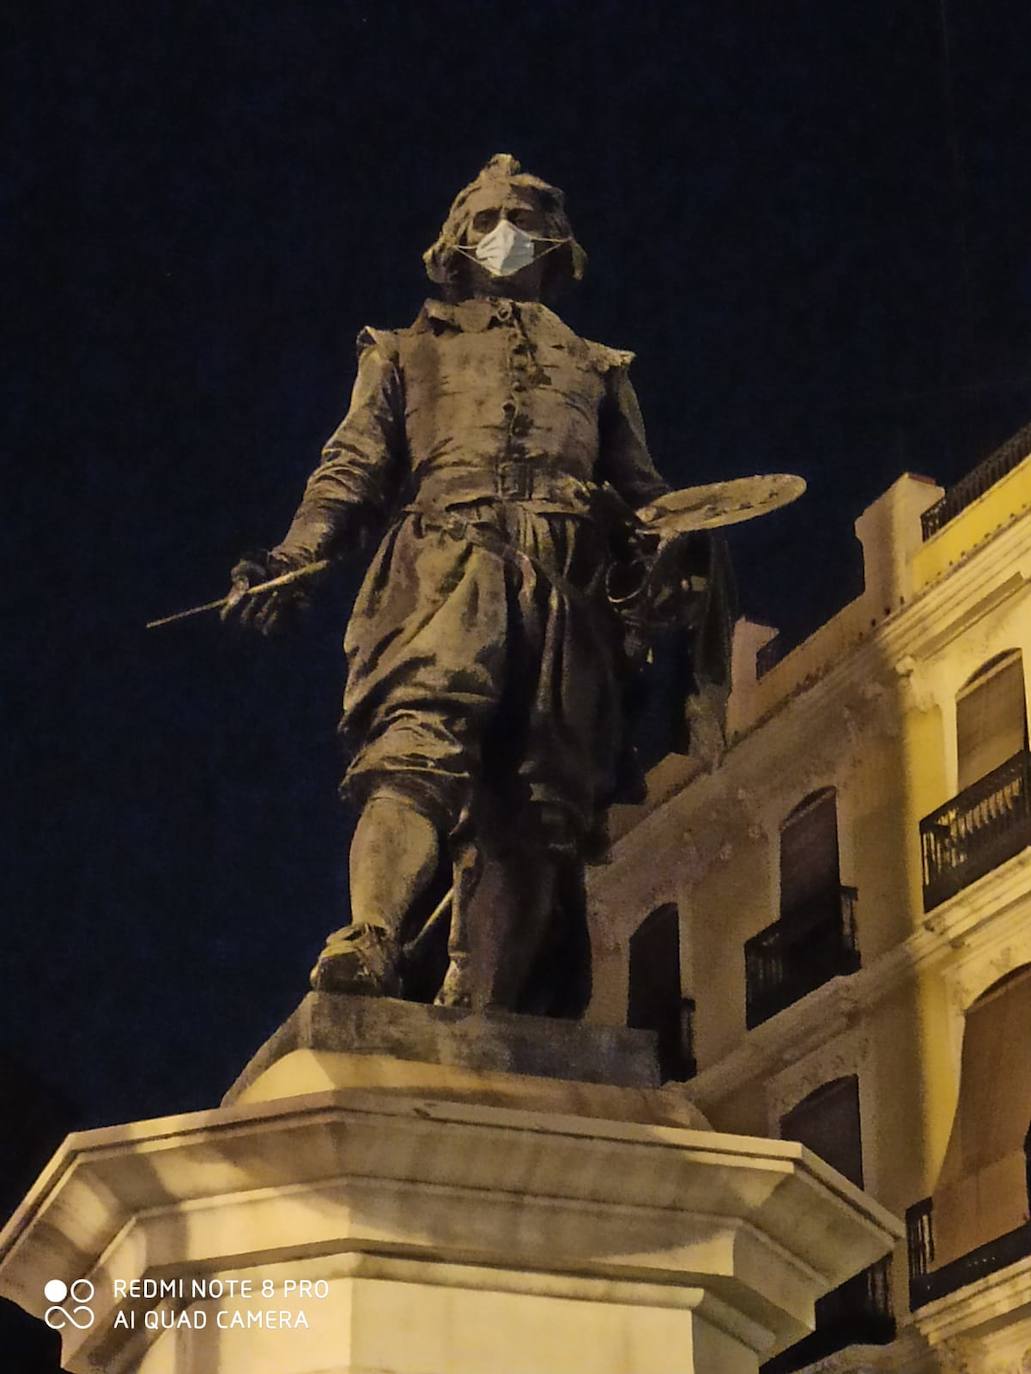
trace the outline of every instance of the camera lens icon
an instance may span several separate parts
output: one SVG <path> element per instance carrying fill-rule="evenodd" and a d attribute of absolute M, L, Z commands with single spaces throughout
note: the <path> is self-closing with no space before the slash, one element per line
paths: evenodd
<path fill-rule="evenodd" d="M 88 1330 L 95 1322 L 95 1314 L 89 1305 L 95 1295 L 95 1286 L 87 1279 L 76 1279 L 69 1285 L 59 1279 L 51 1279 L 44 1284 L 43 1291 L 44 1297 L 50 1305 L 44 1313 L 44 1323 L 53 1330 L 61 1330 L 70 1325 L 79 1330 Z M 68 1300 L 68 1306 L 61 1305 Z"/>

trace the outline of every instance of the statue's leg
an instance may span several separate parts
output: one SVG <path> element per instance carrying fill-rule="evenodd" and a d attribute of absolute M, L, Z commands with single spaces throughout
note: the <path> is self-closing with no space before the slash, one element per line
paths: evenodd
<path fill-rule="evenodd" d="M 518 812 L 484 802 L 479 811 L 477 830 L 455 854 L 453 901 L 448 969 L 436 1003 L 459 1007 L 515 1009 L 520 1001 L 528 975 L 547 938 L 553 933 L 559 866 L 567 861 L 565 832 L 557 839 L 540 807 Z"/>
<path fill-rule="evenodd" d="M 500 877 L 494 909 L 495 955 L 486 984 L 486 1004 L 500 1009 L 566 1017 L 582 1015 L 590 995 L 590 951 L 583 891 L 585 842 L 578 816 L 556 799 L 534 803 L 525 824 L 514 830 L 514 843 L 503 846 L 499 857 Z"/>
<path fill-rule="evenodd" d="M 486 1006 L 514 1011 L 520 1000 L 527 977 L 548 934 L 555 915 L 558 856 L 543 847 L 511 846 L 500 856 L 499 869 L 498 900 L 495 909 L 495 946 L 485 989 Z"/>
<path fill-rule="evenodd" d="M 363 809 L 352 842 L 350 853 L 350 891 L 353 922 L 382 926 L 396 939 L 405 915 L 433 878 L 440 858 L 438 829 L 431 819 L 402 796 L 389 792 L 373 793 Z"/>
<path fill-rule="evenodd" d="M 491 932 L 483 924 L 488 913 L 479 897 L 482 882 L 490 883 L 489 858 L 480 839 L 471 834 L 467 834 L 452 845 L 452 882 L 449 913 L 448 966 L 435 999 L 437 1005 L 482 1010 L 485 999 L 483 970 L 485 947 L 489 946 Z"/>
<path fill-rule="evenodd" d="M 425 891 L 437 870 L 441 850 L 437 828 L 430 818 L 399 793 L 381 791 L 372 794 L 363 809 L 352 841 L 350 856 L 350 883 L 352 923 L 331 934 L 312 972 L 312 986 L 317 990 L 393 996 L 400 995 L 400 931 L 406 914 Z"/>

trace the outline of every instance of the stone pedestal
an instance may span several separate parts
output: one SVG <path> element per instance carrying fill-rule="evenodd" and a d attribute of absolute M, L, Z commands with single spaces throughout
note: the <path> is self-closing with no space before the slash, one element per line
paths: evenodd
<path fill-rule="evenodd" d="M 0 1236 L 0 1292 L 42 1317 L 48 1280 L 90 1280 L 92 1320 L 63 1330 L 63 1367 L 78 1374 L 591 1374 L 754 1374 L 760 1361 L 810 1330 L 815 1299 L 882 1255 L 901 1231 L 896 1220 L 797 1144 L 726 1136 L 680 1123 L 698 1118 L 680 1090 L 568 1081 L 347 1049 L 321 1050 L 308 1043 L 272 1057 L 222 1109 L 72 1135 Z"/>
<path fill-rule="evenodd" d="M 502 1012 L 481 1013 L 380 998 L 353 997 L 312 992 L 253 1057 L 223 1099 L 223 1105 L 254 1099 L 255 1088 L 260 1099 L 328 1086 L 339 1055 L 426 1066 L 425 1082 L 444 1081 L 451 1070 L 469 1071 L 485 1079 L 499 1074 L 635 1088 L 657 1088 L 661 1081 L 655 1032 Z M 316 1059 L 330 1079 L 309 1078 Z M 362 1063 L 353 1061 L 343 1079 L 351 1084 Z M 694 1121 L 705 1125 L 699 1113 Z"/>

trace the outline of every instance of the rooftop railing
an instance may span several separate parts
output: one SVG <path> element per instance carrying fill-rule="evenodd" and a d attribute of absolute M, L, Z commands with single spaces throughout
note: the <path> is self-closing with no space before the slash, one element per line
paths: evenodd
<path fill-rule="evenodd" d="M 1025 749 L 983 777 L 920 822 L 923 875 L 924 909 L 929 911 L 1031 844 L 1031 753 Z"/>
<path fill-rule="evenodd" d="M 947 492 L 940 500 L 921 515 L 923 541 L 927 540 L 1003 477 L 1031 453 L 1031 423 L 991 454 Z"/>
<path fill-rule="evenodd" d="M 778 633 L 765 643 L 756 653 L 756 678 L 762 678 L 785 657 L 788 651 L 785 637 Z"/>

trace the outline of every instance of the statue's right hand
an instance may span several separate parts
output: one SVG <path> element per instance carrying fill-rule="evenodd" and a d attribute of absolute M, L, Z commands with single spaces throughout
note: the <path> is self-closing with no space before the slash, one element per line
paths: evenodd
<path fill-rule="evenodd" d="M 299 587 L 290 586 L 255 593 L 251 590 L 289 570 L 289 565 L 281 563 L 273 554 L 262 551 L 245 555 L 231 570 L 231 587 L 220 613 L 222 621 L 258 629 L 263 634 L 270 634 L 281 628 L 284 621 L 292 611 L 307 603 L 307 598 Z"/>

